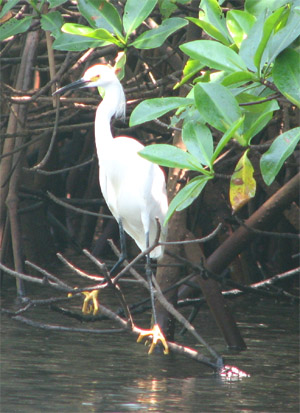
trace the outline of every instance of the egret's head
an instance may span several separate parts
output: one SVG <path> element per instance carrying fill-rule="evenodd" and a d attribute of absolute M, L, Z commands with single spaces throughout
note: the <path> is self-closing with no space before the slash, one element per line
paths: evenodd
<path fill-rule="evenodd" d="M 97 64 L 87 69 L 82 78 L 84 82 L 91 87 L 96 86 L 104 87 L 109 84 L 117 82 L 117 78 L 115 73 L 113 69 L 108 66 L 100 64 Z"/>
<path fill-rule="evenodd" d="M 112 115 L 120 118 L 124 118 L 125 112 L 126 102 L 124 93 L 123 88 L 116 75 L 113 69 L 108 66 L 100 64 L 98 64 L 89 68 L 84 74 L 82 78 L 74 82 L 59 89 L 52 94 L 62 94 L 69 90 L 74 90 L 82 88 L 91 87 L 101 87 L 104 89 L 106 102 L 103 107 L 109 107 L 111 111 Z M 106 94 L 108 91 L 107 97 L 106 99 Z"/>
<path fill-rule="evenodd" d="M 87 69 L 82 78 L 74 82 L 59 89 L 52 94 L 60 94 L 64 93 L 69 90 L 75 90 L 80 88 L 93 87 L 101 87 L 105 88 L 111 84 L 119 83 L 119 82 L 113 69 L 105 65 L 97 64 Z"/>

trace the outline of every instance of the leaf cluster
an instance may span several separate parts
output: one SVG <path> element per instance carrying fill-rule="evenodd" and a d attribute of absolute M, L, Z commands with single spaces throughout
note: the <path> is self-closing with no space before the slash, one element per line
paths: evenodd
<path fill-rule="evenodd" d="M 196 171 L 201 173 L 186 185 L 171 202 L 167 221 L 175 210 L 180 210 L 190 205 L 201 192 L 209 180 L 215 176 L 214 163 L 230 140 L 235 140 L 244 150 L 236 166 L 230 182 L 230 199 L 233 211 L 237 211 L 255 195 L 256 182 L 253 177 L 254 169 L 248 156 L 252 140 L 272 119 L 283 96 L 295 106 L 300 107 L 300 73 L 298 43 L 299 33 L 300 1 L 281 1 L 280 4 L 269 1 L 260 2 L 246 1 L 244 10 L 230 10 L 225 14 L 217 0 L 201 0 L 198 19 L 189 17 L 190 21 L 203 29 L 212 40 L 196 40 L 180 45 L 180 48 L 189 58 L 183 71 L 183 79 L 174 87 L 176 88 L 194 79 L 187 98 L 176 99 L 164 98 L 148 100 L 139 104 L 131 115 L 131 125 L 136 125 L 156 118 L 175 108 L 183 121 L 182 135 L 187 151 L 165 145 L 157 145 L 145 148 L 140 155 L 162 165 Z M 260 163 L 262 177 L 268 186 L 272 183 L 287 158 L 294 150 L 300 139 L 300 128 L 296 127 L 278 136 L 261 158 Z M 215 146 L 211 129 L 217 129 L 223 135 Z"/>
<path fill-rule="evenodd" d="M 56 9 L 46 13 L 43 12 L 43 7 L 47 2 L 51 9 L 68 3 L 68 0 L 53 0 L 43 1 L 31 0 L 31 5 L 34 6 L 43 29 L 50 31 L 55 40 L 53 44 L 53 48 L 58 50 L 79 51 L 89 48 L 102 47 L 111 44 L 115 44 L 121 49 L 125 50 L 129 47 L 134 47 L 138 49 L 152 49 L 161 46 L 168 36 L 188 24 L 187 20 L 179 17 L 173 17 L 164 19 L 161 24 L 149 30 L 144 22 L 149 16 L 157 4 L 157 0 L 149 0 L 145 1 L 131 0 L 126 1 L 122 16 L 112 3 L 105 0 L 78 0 L 77 5 L 78 10 L 87 22 L 87 25 L 81 24 L 64 22 L 63 14 Z M 0 40 L 3 40 L 13 35 L 27 31 L 35 17 L 31 16 L 27 16 L 19 20 L 11 19 L 1 26 Z M 2 17 L 20 1 L 18 0 L 12 0 L 3 7 L 0 17 Z M 131 40 L 131 35 L 135 34 L 136 29 L 142 25 L 146 28 L 143 33 Z"/>
<path fill-rule="evenodd" d="M 189 24 L 198 25 L 206 34 L 206 39 L 187 42 L 178 46 L 187 59 L 181 81 L 175 85 L 174 90 L 185 84 L 191 89 L 186 97 L 168 97 L 145 100 L 136 107 L 131 116 L 130 125 L 134 126 L 155 119 L 175 110 L 177 119 L 182 120 L 182 137 L 187 151 L 165 144 L 146 147 L 140 154 L 147 159 L 164 166 L 191 170 L 198 173 L 177 195 L 171 203 L 166 220 L 176 211 L 184 209 L 198 197 L 209 180 L 215 177 L 215 163 L 230 141 L 234 141 L 243 148 L 243 152 L 235 167 L 230 184 L 230 199 L 233 211 L 237 210 L 255 195 L 256 182 L 253 177 L 254 169 L 248 156 L 253 140 L 270 122 L 279 108 L 283 98 L 300 109 L 299 23 L 300 0 L 266 0 L 262 1 L 246 0 L 242 10 L 222 9 L 223 0 L 201 0 L 198 17 L 170 17 L 177 9 L 177 5 L 190 3 L 186 0 L 175 2 L 168 0 L 127 0 L 122 9 L 107 0 L 77 0 L 76 9 L 82 17 L 82 23 L 66 22 L 62 7 L 69 5 L 67 0 L 30 0 L 29 3 L 35 11 L 35 15 L 10 18 L 0 26 L 0 39 L 4 40 L 29 30 L 34 21 L 38 21 L 42 29 L 50 32 L 54 39 L 53 48 L 59 50 L 76 51 L 112 45 L 125 52 L 124 57 L 118 63 L 120 69 L 124 70 L 127 52 L 131 48 L 142 50 L 160 47 L 170 35 Z M 285 161 L 293 152 L 300 139 L 300 128 L 296 127 L 279 135 L 260 159 L 261 175 L 268 186 L 273 182 Z M 12 8 L 18 4 L 19 0 L 10 0 L 2 8 L 0 18 L 7 16 Z M 158 7 L 160 14 L 159 24 L 150 17 Z M 222 135 L 216 143 L 213 130 Z"/>

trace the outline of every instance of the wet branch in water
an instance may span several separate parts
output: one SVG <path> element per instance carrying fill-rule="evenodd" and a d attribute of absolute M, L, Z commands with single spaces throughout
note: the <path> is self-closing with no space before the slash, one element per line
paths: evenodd
<path fill-rule="evenodd" d="M 34 282 L 66 294 L 72 294 L 72 297 L 53 297 L 45 299 L 37 300 L 24 299 L 22 308 L 15 312 L 4 309 L 2 311 L 18 321 L 34 327 L 65 332 L 82 332 L 100 334 L 118 333 L 126 331 L 138 336 L 143 330 L 133 323 L 129 307 L 118 283 L 122 275 L 129 272 L 138 282 L 148 289 L 148 284 L 141 274 L 134 269 L 133 265 L 147 254 L 151 252 L 159 243 L 160 227 L 158 226 L 156 241 L 145 251 L 141 253 L 131 262 L 124 261 L 124 269 L 114 277 L 110 277 L 109 272 L 104 264 L 87 251 L 84 251 L 85 255 L 97 266 L 102 276 L 92 276 L 80 270 L 68 261 L 60 254 L 59 256 L 62 261 L 78 275 L 101 282 L 93 286 L 75 288 L 64 282 L 57 276 L 28 261 L 27 265 L 42 275 L 42 278 L 35 277 L 12 270 L 0 263 L 0 269 L 11 276 L 30 282 Z M 122 328 L 118 329 L 81 329 L 43 323 L 26 318 L 23 314 L 30 309 L 35 308 L 41 305 L 51 305 L 52 309 L 56 303 L 63 301 L 67 301 L 84 291 L 92 291 L 96 289 L 100 289 L 110 287 L 120 301 L 126 319 L 122 318 L 115 312 L 99 304 L 100 313 L 118 324 Z M 196 350 L 171 342 L 167 343 L 172 351 L 194 359 L 212 368 L 213 370 L 218 371 L 224 367 L 222 359 L 202 338 L 196 331 L 194 327 L 166 300 L 158 285 L 153 277 L 156 298 L 167 310 L 171 312 L 182 325 L 203 345 L 204 345 L 213 358 L 213 361 Z M 86 321 L 91 318 L 99 320 L 98 316 L 80 316 Z M 117 248 L 113 246 L 114 251 L 119 255 Z M 61 314 L 65 313 L 62 309 Z"/>

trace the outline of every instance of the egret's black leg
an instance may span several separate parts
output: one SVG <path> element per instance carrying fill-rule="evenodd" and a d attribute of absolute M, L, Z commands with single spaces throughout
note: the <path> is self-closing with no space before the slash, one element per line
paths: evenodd
<path fill-rule="evenodd" d="M 118 222 L 119 228 L 120 240 L 120 244 L 121 254 L 117 262 L 115 263 L 110 272 L 110 275 L 113 276 L 117 274 L 118 269 L 127 257 L 126 241 L 125 234 L 121 219 Z"/>
<path fill-rule="evenodd" d="M 152 311 L 153 317 L 153 324 L 156 325 L 157 323 L 157 319 L 155 305 L 155 300 L 153 287 L 152 278 L 152 272 L 150 264 L 151 264 L 150 258 L 150 254 L 147 254 L 146 257 L 146 273 L 147 279 L 149 286 L 149 290 L 150 294 Z M 146 248 L 150 247 L 149 246 L 149 233 L 146 233 Z"/>
<path fill-rule="evenodd" d="M 85 296 L 84 302 L 82 310 L 84 314 L 90 314 L 92 311 L 95 316 L 99 310 L 98 296 L 99 290 L 95 290 L 88 292 L 82 291 Z M 119 267 L 122 263 L 127 257 L 126 248 L 125 235 L 123 227 L 121 220 L 120 219 L 118 223 L 119 225 L 121 254 L 118 260 L 111 270 L 110 273 L 112 276 L 116 274 Z M 89 303 L 92 301 L 92 304 Z"/>
<path fill-rule="evenodd" d="M 143 338 L 152 336 L 152 343 L 149 350 L 148 354 L 151 354 L 159 340 L 163 346 L 164 354 L 168 354 L 169 350 L 168 345 L 164 336 L 157 322 L 157 318 L 155 306 L 155 300 L 152 279 L 152 273 L 150 265 L 150 256 L 149 253 L 146 257 L 146 274 L 149 286 L 151 302 L 153 318 L 153 326 L 151 330 L 142 330 L 138 338 L 137 342 L 140 342 Z M 149 233 L 146 233 L 146 249 L 149 245 Z"/>

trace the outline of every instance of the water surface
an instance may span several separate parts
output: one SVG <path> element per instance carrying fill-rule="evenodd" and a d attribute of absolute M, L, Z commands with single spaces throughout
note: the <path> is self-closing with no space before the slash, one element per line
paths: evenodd
<path fill-rule="evenodd" d="M 221 412 L 299 412 L 299 357 L 298 306 L 289 304 L 248 298 L 234 302 L 235 316 L 249 349 L 238 354 L 229 353 L 206 308 L 201 309 L 197 322 L 197 328 L 207 341 L 220 353 L 224 355 L 226 362 L 250 373 L 252 377 L 236 382 L 223 382 L 206 367 L 192 360 L 177 355 L 165 356 L 156 355 L 148 356 L 145 346 L 136 343 L 134 337 L 126 334 L 106 335 L 91 335 L 40 330 L 12 320 L 7 315 L 2 315 L 1 324 L 1 413 L 70 412 Z M 61 315 L 42 307 L 41 312 L 33 311 L 34 317 L 53 324 L 59 324 L 64 321 Z M 13 291 L 2 299 L 3 308 L 11 306 Z M 177 339 L 184 344 L 195 344 L 189 336 Z M 73 320 L 67 322 L 78 327 L 91 327 Z M 95 328 L 104 328 L 98 324 Z"/>

